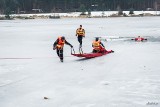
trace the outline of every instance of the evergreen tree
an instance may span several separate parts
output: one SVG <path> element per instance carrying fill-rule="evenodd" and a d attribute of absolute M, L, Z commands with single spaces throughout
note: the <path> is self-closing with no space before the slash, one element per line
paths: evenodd
<path fill-rule="evenodd" d="M 81 4 L 79 10 L 81 13 L 82 11 L 81 15 L 86 15 L 85 12 L 86 12 L 85 5 L 83 4 Z"/>
<path fill-rule="evenodd" d="M 41 9 L 45 11 L 46 12 L 68 12 L 79 11 L 80 9 L 85 7 L 85 10 L 91 9 L 92 10 L 102 11 L 109 10 L 117 10 L 118 5 L 123 10 L 129 10 L 132 8 L 135 10 L 146 10 L 147 8 L 151 8 L 159 10 L 160 8 L 155 6 L 155 2 L 160 2 L 160 0 L 0 0 L 0 13 L 4 13 L 3 14 L 7 11 L 19 13 L 19 11 L 25 11 L 29 13 L 31 12 L 33 8 Z M 158 4 L 157 5 L 158 7 Z M 82 9 L 81 10 L 82 12 Z"/>

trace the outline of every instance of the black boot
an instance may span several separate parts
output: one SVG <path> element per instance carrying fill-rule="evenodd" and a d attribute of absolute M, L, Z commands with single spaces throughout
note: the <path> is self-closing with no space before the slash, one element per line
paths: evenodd
<path fill-rule="evenodd" d="M 60 59 L 61 62 L 63 62 L 63 59 Z"/>

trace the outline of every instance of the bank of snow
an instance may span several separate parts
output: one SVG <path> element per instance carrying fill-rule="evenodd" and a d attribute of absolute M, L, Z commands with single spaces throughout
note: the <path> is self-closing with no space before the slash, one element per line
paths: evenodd
<path fill-rule="evenodd" d="M 80 17 L 81 12 L 72 12 L 68 13 L 47 13 L 31 14 L 12 14 L 11 17 L 20 18 L 28 18 L 26 17 L 30 18 L 28 17 L 33 18 L 48 18 L 53 17 L 53 18 L 57 16 L 62 17 L 70 17 L 75 18 Z M 118 11 L 93 11 L 89 17 L 109 17 L 113 16 L 118 15 Z M 155 16 L 160 15 L 160 11 L 134 11 L 134 14 L 132 16 Z M 128 16 L 131 16 L 129 13 L 129 11 L 123 11 L 124 14 Z M 0 15 L 0 17 L 4 17 L 4 15 Z M 88 12 L 85 13 L 88 14 Z"/>

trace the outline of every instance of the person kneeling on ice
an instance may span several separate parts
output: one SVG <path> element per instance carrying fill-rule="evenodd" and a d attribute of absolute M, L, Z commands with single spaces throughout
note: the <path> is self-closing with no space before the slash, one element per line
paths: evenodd
<path fill-rule="evenodd" d="M 91 52 L 96 53 L 101 53 L 106 52 L 105 46 L 103 44 L 99 39 L 97 36 L 94 41 L 92 43 L 93 51 Z"/>
<path fill-rule="evenodd" d="M 74 47 L 68 42 L 66 40 L 64 36 L 62 36 L 58 37 L 58 39 L 54 42 L 53 46 L 53 50 L 55 50 L 56 48 L 57 54 L 59 57 L 61 62 L 63 62 L 63 50 L 64 44 L 66 44 L 70 46 L 72 48 Z"/>

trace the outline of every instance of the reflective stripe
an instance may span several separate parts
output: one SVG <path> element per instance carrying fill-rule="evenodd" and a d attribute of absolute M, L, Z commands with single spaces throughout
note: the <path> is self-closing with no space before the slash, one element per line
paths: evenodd
<path fill-rule="evenodd" d="M 85 32 L 84 33 L 84 29 L 79 29 L 81 28 L 77 29 L 77 34 L 83 36 L 84 36 Z"/>
<path fill-rule="evenodd" d="M 143 38 L 137 38 L 134 40 L 139 41 L 143 41 L 145 39 Z"/>
<path fill-rule="evenodd" d="M 101 41 L 93 41 L 92 45 L 93 45 L 94 50 L 100 50 L 101 47 L 100 42 Z"/>
<path fill-rule="evenodd" d="M 140 41 L 143 39 L 141 38 L 136 39 L 139 41 Z"/>

